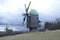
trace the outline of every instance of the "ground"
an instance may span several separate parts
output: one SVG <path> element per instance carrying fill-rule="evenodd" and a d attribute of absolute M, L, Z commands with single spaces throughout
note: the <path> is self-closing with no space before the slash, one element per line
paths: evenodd
<path fill-rule="evenodd" d="M 33 32 L 29 33 L 21 34 L 10 36 L 8 36 L 0 37 L 0 40 L 60 40 L 60 30 L 56 30 L 54 31 L 50 31 L 38 32 Z"/>

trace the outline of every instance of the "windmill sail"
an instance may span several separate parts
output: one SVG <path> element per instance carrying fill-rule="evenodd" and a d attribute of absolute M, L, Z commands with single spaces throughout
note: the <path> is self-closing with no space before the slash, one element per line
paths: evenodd
<path fill-rule="evenodd" d="M 24 7 L 25 5 L 25 9 L 26 13 L 24 14 L 23 23 L 25 22 L 27 15 L 28 17 L 28 12 L 31 2 L 30 0 L 28 7 L 27 8 L 25 3 Z"/>

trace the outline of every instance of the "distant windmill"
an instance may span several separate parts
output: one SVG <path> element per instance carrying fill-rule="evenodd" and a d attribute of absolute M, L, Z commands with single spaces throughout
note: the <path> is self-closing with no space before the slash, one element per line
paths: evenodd
<path fill-rule="evenodd" d="M 25 9 L 26 13 L 24 14 L 23 23 L 24 23 L 26 19 L 27 27 L 27 29 L 28 27 L 30 31 L 34 29 L 37 29 L 39 25 L 39 16 L 35 10 L 31 10 L 30 14 L 28 11 L 31 3 L 31 1 L 30 1 L 28 6 L 27 8 L 25 3 Z"/>

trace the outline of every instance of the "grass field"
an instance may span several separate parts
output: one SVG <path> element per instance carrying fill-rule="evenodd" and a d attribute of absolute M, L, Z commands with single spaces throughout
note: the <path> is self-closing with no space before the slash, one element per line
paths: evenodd
<path fill-rule="evenodd" d="M 21 34 L 10 36 L 8 36 L 0 37 L 0 40 L 60 40 L 60 30 L 54 30 L 56 31 L 51 31 L 39 32 L 33 32 L 29 33 Z"/>

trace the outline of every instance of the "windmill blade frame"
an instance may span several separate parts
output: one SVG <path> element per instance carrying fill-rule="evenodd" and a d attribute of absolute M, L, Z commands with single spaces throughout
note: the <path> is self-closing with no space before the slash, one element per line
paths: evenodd
<path fill-rule="evenodd" d="M 30 0 L 28 7 L 26 8 L 26 12 L 27 14 L 30 6 L 31 2 Z"/>

